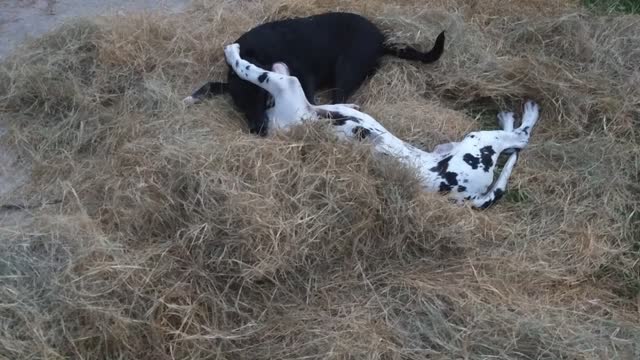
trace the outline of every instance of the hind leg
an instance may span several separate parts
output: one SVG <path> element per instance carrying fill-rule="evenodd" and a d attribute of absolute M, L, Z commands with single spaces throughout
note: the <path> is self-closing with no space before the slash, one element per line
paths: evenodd
<path fill-rule="evenodd" d="M 474 207 L 484 209 L 492 205 L 502 197 L 506 190 L 507 184 L 518 158 L 518 151 L 527 145 L 529 141 L 532 128 L 537 122 L 539 115 L 539 105 L 529 100 L 525 105 L 522 123 L 520 127 L 514 129 L 514 118 L 513 113 L 507 112 L 501 112 L 498 116 L 499 125 L 504 129 L 501 131 L 483 132 L 477 133 L 481 137 L 490 141 L 492 136 L 496 141 L 493 145 L 493 148 L 498 149 L 503 148 L 505 152 L 510 151 L 511 153 L 507 161 L 504 166 L 500 175 L 490 190 L 481 195 L 468 194 L 468 198 Z M 486 159 L 487 164 L 490 164 L 490 172 L 492 172 L 495 165 L 495 159 Z M 492 147 L 487 145 L 484 149 Z"/>
<path fill-rule="evenodd" d="M 524 112 L 522 118 L 522 125 L 514 130 L 514 114 L 511 112 L 500 112 L 498 115 L 498 122 L 501 128 L 505 131 L 520 133 L 530 136 L 530 132 L 536 123 L 539 117 L 539 105 L 532 101 L 527 101 L 524 106 Z"/>
<path fill-rule="evenodd" d="M 343 57 L 341 57 L 336 64 L 335 78 L 335 87 L 333 91 L 332 102 L 334 104 L 338 104 L 345 103 L 346 101 L 358 87 L 364 79 L 363 75 Z"/>
<path fill-rule="evenodd" d="M 312 76 L 308 75 L 306 76 L 298 76 L 300 83 L 304 93 L 307 100 L 310 104 L 315 104 L 315 95 L 316 87 L 315 80 Z"/>
<path fill-rule="evenodd" d="M 512 132 L 520 138 L 526 138 L 527 143 L 530 136 L 531 131 L 538 119 L 539 115 L 539 107 L 535 102 L 527 101 L 524 107 L 524 112 L 522 118 L 522 125 L 514 130 L 514 114 L 511 112 L 500 112 L 498 115 L 498 122 L 504 131 L 508 132 Z M 519 149 L 518 147 L 514 148 L 506 147 L 504 153 L 511 154 Z"/>
<path fill-rule="evenodd" d="M 335 87 L 333 94 L 332 102 L 335 104 L 345 103 L 348 98 L 356 91 L 369 75 L 373 73 L 376 67 L 379 56 L 375 48 L 367 49 L 361 49 L 356 47 L 350 49 L 349 52 L 341 56 L 336 63 L 335 76 Z"/>
<path fill-rule="evenodd" d="M 514 127 L 514 121 L 515 123 L 514 114 L 511 112 L 500 112 L 497 117 L 499 126 L 505 131 L 513 131 Z"/>
<path fill-rule="evenodd" d="M 514 128 L 515 119 L 514 118 L 514 113 L 510 112 L 503 112 L 498 113 L 497 117 L 499 126 L 505 131 L 511 132 Z M 509 155 L 514 153 L 517 150 L 513 148 L 504 149 L 504 153 Z"/>
<path fill-rule="evenodd" d="M 341 111 L 344 107 L 350 108 L 355 110 L 359 110 L 360 109 L 359 105 L 355 104 L 323 104 L 325 105 L 320 105 L 316 106 L 317 108 L 322 109 L 328 111 L 333 111 L 337 112 Z"/>
<path fill-rule="evenodd" d="M 291 60 L 286 64 L 279 62 L 273 64 L 273 71 L 284 75 L 295 76 L 300 83 L 305 96 L 310 104 L 315 104 L 316 80 L 311 71 L 308 71 L 296 61 Z"/>
<path fill-rule="evenodd" d="M 518 154 L 515 153 L 510 155 L 502 170 L 500 175 L 490 190 L 486 193 L 481 195 L 469 196 L 472 206 L 479 209 L 485 209 L 496 203 L 505 194 L 509 179 L 518 159 Z"/>
<path fill-rule="evenodd" d="M 522 123 L 520 127 L 514 130 L 516 132 L 522 132 L 529 136 L 532 129 L 537 122 L 539 117 L 539 105 L 532 101 L 526 101 L 524 108 L 524 112 L 522 118 Z"/>

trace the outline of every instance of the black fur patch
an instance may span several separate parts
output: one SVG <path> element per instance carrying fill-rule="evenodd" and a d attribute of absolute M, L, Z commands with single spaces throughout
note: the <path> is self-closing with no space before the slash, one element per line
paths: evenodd
<path fill-rule="evenodd" d="M 504 192 L 503 190 L 498 188 L 498 189 L 495 190 L 493 194 L 494 195 L 493 199 L 491 199 L 487 201 L 480 206 L 481 209 L 485 209 L 489 207 L 494 204 L 502 198 L 504 194 Z"/>
<path fill-rule="evenodd" d="M 345 124 L 349 119 L 345 117 L 343 118 L 332 118 L 332 125 L 337 126 L 341 126 L 345 125 Z"/>
<path fill-rule="evenodd" d="M 478 168 L 478 163 L 479 165 L 480 160 L 479 158 L 469 153 L 466 153 L 463 157 L 463 161 L 464 161 L 474 170 Z"/>
<path fill-rule="evenodd" d="M 245 70 L 249 70 L 250 66 L 251 65 L 247 65 L 245 68 Z"/>
<path fill-rule="evenodd" d="M 352 131 L 356 138 L 360 140 L 364 140 L 365 139 L 371 135 L 371 130 L 363 127 L 361 126 L 355 126 Z"/>
<path fill-rule="evenodd" d="M 262 83 L 268 78 L 268 74 L 269 73 L 265 72 L 263 73 L 258 77 L 258 81 L 261 83 Z"/>
<path fill-rule="evenodd" d="M 276 103 L 274 98 L 271 96 L 270 95 L 267 99 L 266 103 L 266 107 L 269 109 L 274 107 Z"/>
<path fill-rule="evenodd" d="M 440 174 L 445 174 L 448 169 L 448 165 L 453 156 L 451 155 L 449 156 L 444 158 L 438 162 L 436 166 L 430 169 L 430 171 L 439 173 Z"/>
<path fill-rule="evenodd" d="M 503 196 L 506 193 L 503 190 L 498 188 L 494 192 L 494 202 L 500 200 Z"/>
<path fill-rule="evenodd" d="M 464 186 L 460 185 L 459 187 L 458 185 L 458 192 L 463 192 L 467 190 L 468 189 Z"/>
<path fill-rule="evenodd" d="M 360 119 L 354 117 L 348 116 L 346 116 L 338 112 L 329 112 L 327 115 L 328 118 L 332 120 L 332 125 L 337 126 L 343 126 L 348 121 L 352 121 L 356 123 L 360 123 Z"/>
<path fill-rule="evenodd" d="M 438 173 L 439 176 L 445 180 L 445 182 L 441 182 L 440 187 L 440 191 L 450 191 L 452 186 L 458 185 L 457 178 L 458 174 L 454 172 L 449 172 L 448 169 L 449 162 L 453 157 L 452 155 L 442 159 L 436 166 L 430 169 L 430 171 Z"/>
<path fill-rule="evenodd" d="M 492 158 L 492 157 L 495 153 L 495 152 L 492 147 L 493 146 L 488 145 L 480 149 L 481 160 L 482 166 L 483 164 L 483 169 L 485 172 L 489 172 L 491 168 L 494 164 Z"/>
<path fill-rule="evenodd" d="M 457 176 L 458 174 L 454 172 L 446 172 L 444 176 L 444 177 L 448 184 L 453 186 L 458 185 Z"/>
<path fill-rule="evenodd" d="M 239 65 L 239 60 L 236 60 L 235 65 L 235 67 L 238 67 Z"/>
<path fill-rule="evenodd" d="M 445 182 L 441 182 L 439 186 L 439 191 L 442 193 L 447 193 L 451 191 L 453 187 Z"/>

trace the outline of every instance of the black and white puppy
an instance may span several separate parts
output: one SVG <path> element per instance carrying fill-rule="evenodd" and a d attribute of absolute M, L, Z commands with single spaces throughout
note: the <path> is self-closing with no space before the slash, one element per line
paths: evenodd
<path fill-rule="evenodd" d="M 531 132 L 539 117 L 539 106 L 532 101 L 526 102 L 521 126 L 514 129 L 514 114 L 509 112 L 502 112 L 497 116 L 502 130 L 471 132 L 460 142 L 439 145 L 430 153 L 416 148 L 394 136 L 372 117 L 357 110 L 357 106 L 350 104 L 312 105 L 306 97 L 300 82 L 296 77 L 290 76 L 287 66 L 282 63 L 273 64 L 272 71 L 264 70 L 240 58 L 240 44 L 233 44 L 225 47 L 225 56 L 228 63 L 241 79 L 248 81 L 266 90 L 273 96 L 276 104 L 268 111 L 274 129 L 286 130 L 292 126 L 325 118 L 331 118 L 331 127 L 340 138 L 352 140 L 363 140 L 370 141 L 375 152 L 396 157 L 400 161 L 415 168 L 420 176 L 423 187 L 426 191 L 447 193 L 452 200 L 459 203 L 470 202 L 474 208 L 487 208 L 501 198 L 505 191 L 508 180 L 518 158 L 518 150 L 525 148 L 528 144 Z M 498 179 L 494 182 L 494 171 L 500 152 L 515 149 L 509 156 Z"/>
<path fill-rule="evenodd" d="M 340 12 L 333 12 L 305 17 L 274 21 L 257 26 L 241 36 L 236 42 L 241 45 L 241 56 L 257 66 L 269 69 L 276 62 L 287 63 L 291 75 L 298 78 L 308 101 L 313 104 L 316 90 L 322 88 L 333 88 L 332 103 L 342 103 L 355 92 L 365 79 L 376 71 L 381 57 L 386 54 L 392 55 L 405 59 L 431 63 L 439 59 L 443 52 L 445 37 L 443 31 L 437 38 L 434 46 L 429 52 L 423 53 L 409 47 L 401 48 L 385 45 L 385 36 L 371 21 L 357 14 Z M 268 127 L 268 119 L 265 112 L 272 104 L 269 94 L 259 87 L 239 79 L 233 70 L 229 69 L 227 83 L 211 82 L 207 83 L 183 101 L 187 104 L 196 103 L 209 96 L 229 92 L 236 106 L 245 114 L 251 132 L 266 135 Z"/>

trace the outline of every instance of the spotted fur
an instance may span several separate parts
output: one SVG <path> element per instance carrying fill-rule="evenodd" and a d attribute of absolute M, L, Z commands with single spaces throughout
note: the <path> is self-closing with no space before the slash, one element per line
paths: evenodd
<path fill-rule="evenodd" d="M 513 149 L 519 150 L 528 146 L 531 130 L 539 118 L 539 106 L 531 101 L 526 102 L 521 126 L 514 129 L 514 114 L 509 112 L 502 112 L 497 116 L 502 130 L 471 132 L 460 142 L 438 145 L 433 152 L 423 151 L 401 140 L 389 132 L 378 122 L 367 114 L 359 111 L 356 106 L 348 104 L 313 105 L 308 102 L 298 79 L 289 75 L 286 66 L 273 67 L 273 71 L 266 71 L 240 58 L 239 44 L 231 44 L 224 49 L 227 61 L 241 78 L 259 86 L 268 91 L 275 100 L 274 106 L 268 109 L 269 117 L 273 122 L 272 129 L 286 130 L 293 126 L 308 121 L 315 121 L 325 118 L 329 119 L 336 134 L 343 139 L 370 142 L 375 152 L 396 157 L 399 161 L 416 168 L 421 177 L 423 187 L 426 191 L 447 193 L 450 198 L 459 203 L 470 202 L 473 207 L 483 209 L 492 205 L 504 195 L 509 177 L 517 161 L 519 153 Z M 503 152 L 510 152 L 509 158 L 495 183 L 493 174 L 499 155 Z"/>

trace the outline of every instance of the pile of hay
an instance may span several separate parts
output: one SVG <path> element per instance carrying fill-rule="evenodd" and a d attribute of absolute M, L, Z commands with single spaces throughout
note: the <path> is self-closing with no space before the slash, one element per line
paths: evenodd
<path fill-rule="evenodd" d="M 30 221 L 0 227 L 0 358 L 259 359 L 358 358 L 377 359 L 467 358 L 538 359 L 637 359 L 640 355 L 640 231 L 639 198 L 640 16 L 597 16 L 563 0 L 495 1 L 274 0 L 236 1 L 198 0 L 189 12 L 179 15 L 144 14 L 76 22 L 34 41 L 0 66 L 0 112 L 11 123 L 10 144 L 33 167 L 32 181 L 4 204 L 22 196 L 30 205 L 62 199 L 60 204 L 31 210 Z M 316 13 L 333 9 L 358 11 L 386 30 L 391 40 L 429 49 L 440 30 L 447 30 L 446 53 L 436 65 L 424 65 L 386 57 L 378 73 L 352 99 L 399 136 L 428 149 L 440 142 L 456 140 L 471 129 L 494 128 L 498 109 L 518 109 L 526 97 L 541 102 L 542 118 L 512 177 L 507 197 L 483 213 L 452 205 L 438 195 L 421 193 L 412 170 L 371 156 L 366 145 L 339 143 L 320 127 L 299 128 L 292 137 L 257 138 L 247 133 L 242 117 L 223 96 L 186 110 L 179 101 L 207 79 L 224 79 L 222 47 L 256 24 L 272 19 Z"/>

